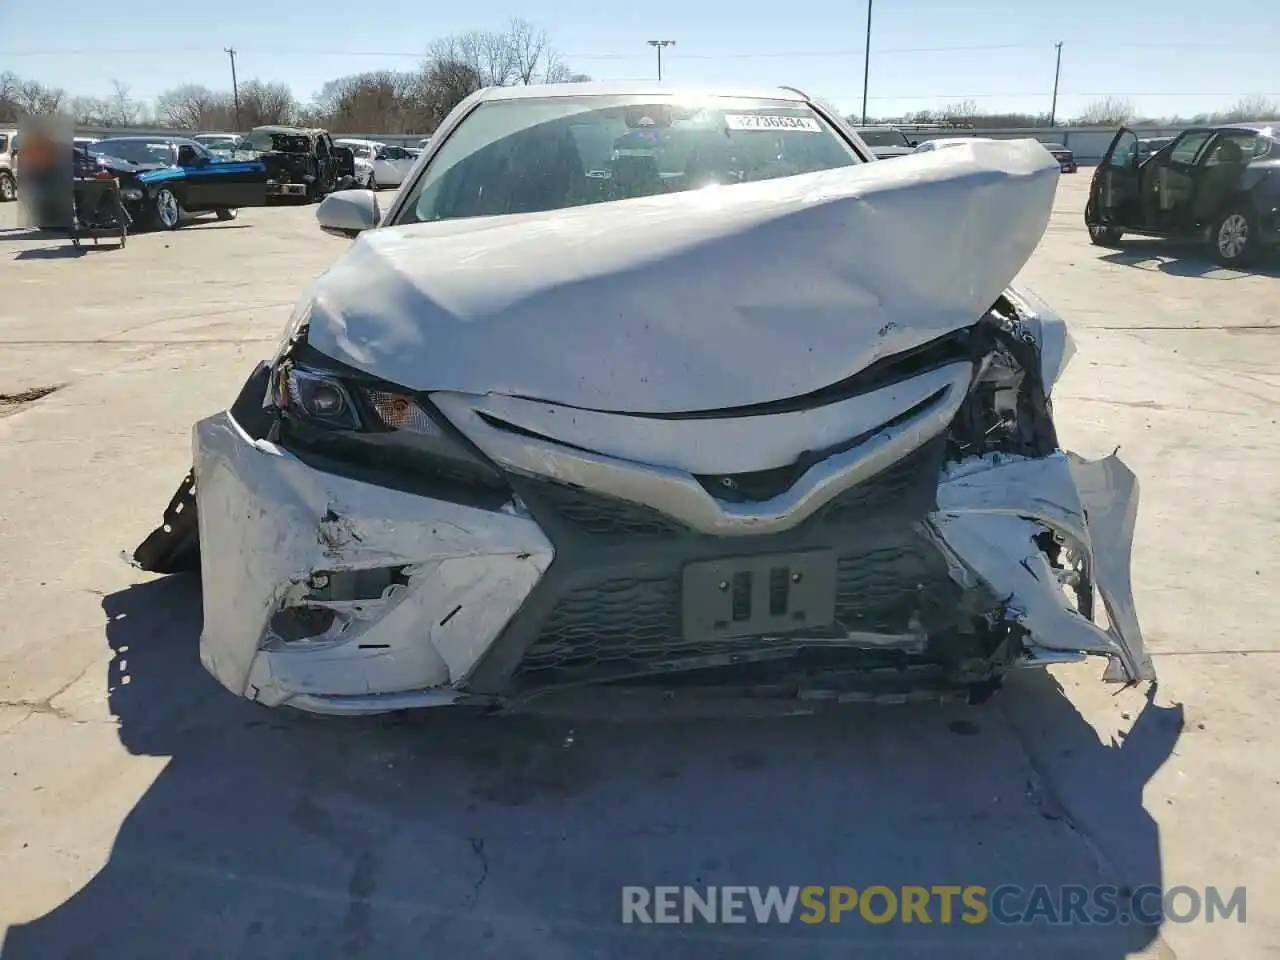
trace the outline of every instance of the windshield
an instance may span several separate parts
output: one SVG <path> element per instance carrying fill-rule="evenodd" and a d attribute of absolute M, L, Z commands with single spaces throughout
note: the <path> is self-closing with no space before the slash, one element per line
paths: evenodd
<path fill-rule="evenodd" d="M 861 129 L 857 131 L 861 139 L 870 147 L 907 147 L 911 146 L 907 137 L 900 131 L 893 129 L 877 129 L 873 130 Z"/>
<path fill-rule="evenodd" d="M 176 162 L 172 145 L 163 141 L 155 141 L 116 139 L 99 140 L 88 146 L 89 152 L 96 155 L 117 158 L 140 164 L 158 164 L 172 165 Z"/>
<path fill-rule="evenodd" d="M 244 150 L 265 152 L 270 151 L 297 153 L 310 152 L 310 140 L 304 135 L 275 132 L 268 130 L 258 129 L 250 132 L 240 144 L 239 149 Z"/>
<path fill-rule="evenodd" d="M 367 144 L 361 144 L 341 140 L 335 141 L 338 146 L 344 146 L 352 150 L 353 154 L 356 158 L 369 159 L 373 159 L 373 148 Z"/>
<path fill-rule="evenodd" d="M 498 101 L 482 104 L 459 124 L 416 182 L 397 223 L 405 223 L 543 211 L 688 190 L 710 185 L 760 181 L 861 163 L 852 147 L 809 107 L 789 101 L 719 98 L 688 104 L 637 97 L 593 97 Z"/>

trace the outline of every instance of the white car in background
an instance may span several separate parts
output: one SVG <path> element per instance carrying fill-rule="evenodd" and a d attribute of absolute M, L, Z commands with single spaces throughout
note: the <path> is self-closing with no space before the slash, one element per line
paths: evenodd
<path fill-rule="evenodd" d="M 941 138 L 920 142 L 912 152 L 917 153 L 925 153 L 943 149 L 958 147 L 978 142 L 987 138 L 963 137 Z"/>
<path fill-rule="evenodd" d="M 192 139 L 206 147 L 210 152 L 220 156 L 229 157 L 239 148 L 242 138 L 239 134 L 229 133 L 203 133 L 195 135 Z"/>
<path fill-rule="evenodd" d="M 376 190 L 383 187 L 399 186 L 412 168 L 416 158 L 403 147 L 388 145 L 380 142 L 360 139 L 336 139 L 335 144 L 353 149 L 357 178 L 367 189 Z"/>
<path fill-rule="evenodd" d="M 916 144 L 897 128 L 892 126 L 881 125 L 879 126 L 860 126 L 854 128 L 860 138 L 872 151 L 877 159 L 890 159 L 911 154 Z"/>

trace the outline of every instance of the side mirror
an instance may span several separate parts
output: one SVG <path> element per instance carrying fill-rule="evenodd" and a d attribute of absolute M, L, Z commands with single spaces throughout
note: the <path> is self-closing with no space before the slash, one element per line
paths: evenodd
<path fill-rule="evenodd" d="M 350 238 L 377 226 L 380 216 L 377 198 L 372 190 L 344 190 L 329 195 L 319 205 L 316 216 L 322 230 L 327 233 Z"/>

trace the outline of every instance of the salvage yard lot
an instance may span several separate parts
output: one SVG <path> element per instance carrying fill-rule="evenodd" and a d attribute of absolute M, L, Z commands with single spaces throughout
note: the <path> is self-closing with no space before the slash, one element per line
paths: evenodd
<path fill-rule="evenodd" d="M 1022 278 L 1071 322 L 1079 351 L 1054 397 L 1065 446 L 1098 457 L 1117 445 L 1143 485 L 1133 573 L 1139 609 L 1161 682 L 1155 696 L 1101 685 L 1099 662 L 1020 677 L 986 706 L 848 708 L 815 716 L 611 723 L 583 716 L 491 720 L 434 712 L 387 720 L 321 720 L 258 708 L 223 691 L 198 665 L 199 584 L 139 574 L 120 557 L 151 529 L 188 464 L 192 421 L 227 404 L 276 339 L 302 286 L 331 263 L 346 243 L 318 232 L 312 207 L 242 211 L 241 217 L 69 256 L 68 242 L 18 234 L 14 205 L 0 207 L 0 398 L 0 529 L 0 923 L 10 925 L 0 955 L 8 958 L 289 956 L 716 957 L 724 956 L 1263 957 L 1280 953 L 1280 885 L 1273 858 L 1280 841 L 1280 702 L 1273 676 L 1280 646 L 1272 612 L 1280 590 L 1280 270 L 1275 260 L 1247 274 L 1213 267 L 1194 250 L 1134 239 L 1117 253 L 1089 246 L 1081 218 L 1089 171 L 1062 179 L 1052 225 Z M 1248 921 L 1081 929 L 883 924 L 623 928 L 619 921 L 623 884 L 1095 885 L 1248 888 Z"/>

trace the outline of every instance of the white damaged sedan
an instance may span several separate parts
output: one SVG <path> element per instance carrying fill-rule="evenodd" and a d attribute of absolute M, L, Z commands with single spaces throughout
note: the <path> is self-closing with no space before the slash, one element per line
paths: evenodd
<path fill-rule="evenodd" d="M 981 141 L 881 164 L 834 110 L 792 89 L 689 92 L 665 87 L 574 85 L 487 89 L 462 102 L 442 125 L 385 214 L 369 191 L 335 193 L 317 211 L 323 229 L 358 238 L 302 295 L 277 353 L 254 372 L 231 408 L 195 425 L 193 473 L 135 557 L 144 568 L 166 573 L 200 565 L 203 588 L 202 662 L 226 688 L 260 703 L 342 715 L 457 703 L 515 707 L 565 687 L 599 684 L 840 700 L 989 694 L 1011 668 L 1104 656 L 1109 681 L 1151 680 L 1128 573 L 1138 485 L 1118 458 L 1089 462 L 1059 449 L 1050 404 L 1051 388 L 1073 350 L 1063 322 L 1032 295 L 1009 287 L 1045 231 L 1059 173 L 1056 160 L 1035 141 Z"/>

